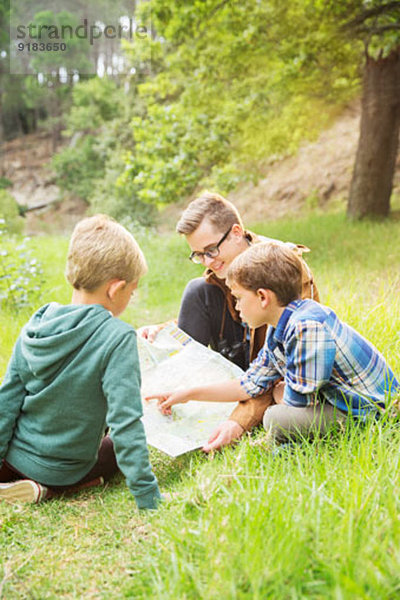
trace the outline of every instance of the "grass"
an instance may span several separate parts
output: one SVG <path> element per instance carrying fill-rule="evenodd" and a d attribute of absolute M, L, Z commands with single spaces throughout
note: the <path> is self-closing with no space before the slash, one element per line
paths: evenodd
<path fill-rule="evenodd" d="M 45 599 L 62 598 L 101 598 L 176 599 L 260 600 L 347 599 L 393 600 L 400 595 L 399 427 L 390 420 L 358 428 L 350 424 L 344 434 L 333 430 L 326 438 L 303 444 L 274 456 L 263 447 L 262 431 L 244 438 L 238 445 L 210 458 L 197 452 L 174 460 L 152 450 L 152 464 L 163 490 L 175 491 L 178 496 L 155 513 L 139 513 L 121 477 L 105 488 L 35 506 L 0 505 L 0 597 Z M 316 276 L 323 301 L 333 307 L 341 317 L 374 342 L 390 362 L 396 373 L 400 373 L 399 240 L 400 223 L 394 220 L 383 223 L 348 223 L 341 214 L 307 216 L 303 220 L 256 224 L 253 229 L 272 237 L 304 243 L 313 249 L 307 259 Z M 152 236 L 140 240 L 151 268 L 139 289 L 135 303 L 123 317 L 136 326 L 175 317 L 185 282 L 202 271 L 188 262 L 186 244 L 176 236 Z M 44 301 L 68 302 L 69 292 L 62 275 L 67 239 L 45 237 L 34 240 L 46 273 Z M 0 357 L 0 376 L 4 372 L 13 343 L 28 315 L 26 311 L 18 315 L 1 313 L 0 324 L 3 333 Z"/>

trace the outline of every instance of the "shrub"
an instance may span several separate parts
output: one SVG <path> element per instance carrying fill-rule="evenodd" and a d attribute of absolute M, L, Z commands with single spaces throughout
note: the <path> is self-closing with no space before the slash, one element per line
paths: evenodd
<path fill-rule="evenodd" d="M 29 246 L 29 238 L 23 238 L 20 244 L 16 244 L 16 238 L 9 236 L 4 219 L 0 219 L 0 307 L 15 310 L 40 302 L 42 283 L 42 269 L 37 259 L 32 256 L 32 252 Z"/>
<path fill-rule="evenodd" d="M 57 176 L 57 183 L 62 189 L 67 190 L 87 201 L 93 190 L 93 184 L 95 180 L 101 177 L 103 172 L 104 162 L 95 150 L 95 136 L 88 135 L 75 147 L 67 147 L 53 157 L 52 164 Z"/>
<path fill-rule="evenodd" d="M 0 190 L 7 188 L 12 186 L 12 183 L 8 178 L 4 177 L 0 177 Z"/>
<path fill-rule="evenodd" d="M 138 197 L 137 191 L 131 181 L 122 182 L 118 180 L 124 168 L 124 164 L 120 155 L 116 152 L 110 159 L 105 169 L 104 177 L 98 181 L 90 198 L 91 212 L 102 212 L 108 214 L 119 221 L 128 220 L 134 221 L 142 226 L 149 226 L 153 224 L 156 217 L 156 210 L 154 205 L 148 204 L 141 201 Z"/>
<path fill-rule="evenodd" d="M 18 234 L 22 232 L 24 224 L 23 218 L 21 218 L 19 208 L 17 203 L 11 194 L 4 189 L 0 189 L 0 217 L 3 221 L 2 229 L 10 233 Z"/>

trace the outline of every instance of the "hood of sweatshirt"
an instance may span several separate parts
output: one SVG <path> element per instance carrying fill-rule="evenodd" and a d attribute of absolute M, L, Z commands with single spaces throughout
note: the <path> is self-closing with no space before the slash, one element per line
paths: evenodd
<path fill-rule="evenodd" d="M 22 356 L 25 364 L 19 365 L 22 370 L 28 369 L 26 375 L 31 375 L 42 380 L 51 379 L 58 371 L 64 362 L 85 343 L 102 324 L 113 317 L 110 312 L 100 305 L 61 305 L 57 303 L 50 303 L 39 309 L 32 317 L 22 330 L 20 339 Z"/>

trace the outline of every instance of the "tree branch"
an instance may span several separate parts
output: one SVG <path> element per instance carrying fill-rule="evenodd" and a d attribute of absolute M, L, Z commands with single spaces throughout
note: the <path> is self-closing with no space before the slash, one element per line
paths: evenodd
<path fill-rule="evenodd" d="M 393 10 L 400 10 L 400 0 L 393 0 L 386 3 L 361 12 L 361 13 L 347 23 L 345 24 L 345 28 L 357 28 L 357 26 L 363 24 L 367 19 L 389 13 Z"/>
<path fill-rule="evenodd" d="M 390 25 L 385 25 L 379 26 L 375 25 L 370 27 L 366 26 L 358 28 L 357 27 L 357 32 L 360 33 L 368 33 L 372 35 L 381 34 L 387 31 L 400 30 L 400 23 L 394 23 Z"/>

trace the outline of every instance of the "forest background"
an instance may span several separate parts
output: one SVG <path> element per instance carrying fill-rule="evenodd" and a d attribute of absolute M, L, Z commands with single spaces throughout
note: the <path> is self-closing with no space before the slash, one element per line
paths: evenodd
<path fill-rule="evenodd" d="M 85 3 L 75 0 L 67 6 L 43 0 L 0 1 L 1 32 L 0 47 L 0 142 L 42 128 L 49 130 L 53 140 L 52 167 L 64 200 L 70 194 L 82 199 L 93 210 L 107 212 L 119 219 L 128 217 L 143 224 L 153 223 L 159 208 L 189 199 L 200 189 L 208 188 L 227 194 L 245 182 L 255 182 L 283 157 L 293 155 L 304 140 L 314 140 L 322 129 L 328 126 L 351 100 L 362 97 L 362 113 L 359 144 L 346 211 L 352 217 L 389 215 L 400 123 L 399 1 L 349 0 L 339 3 L 328 0 L 292 0 L 288 2 L 246 0 L 242 2 L 211 0 L 173 3 L 161 0 L 109 3 L 98 0 Z M 29 22 L 35 24 L 78 25 L 85 19 L 103 29 L 107 22 L 121 22 L 128 18 L 148 33 L 142 45 L 135 39 L 107 39 L 104 35 L 94 43 L 78 37 L 68 40 L 69 53 L 47 51 L 20 53 L 20 69 L 16 68 L 15 45 L 8 24 Z M 39 42 L 54 42 L 45 29 Z"/>

